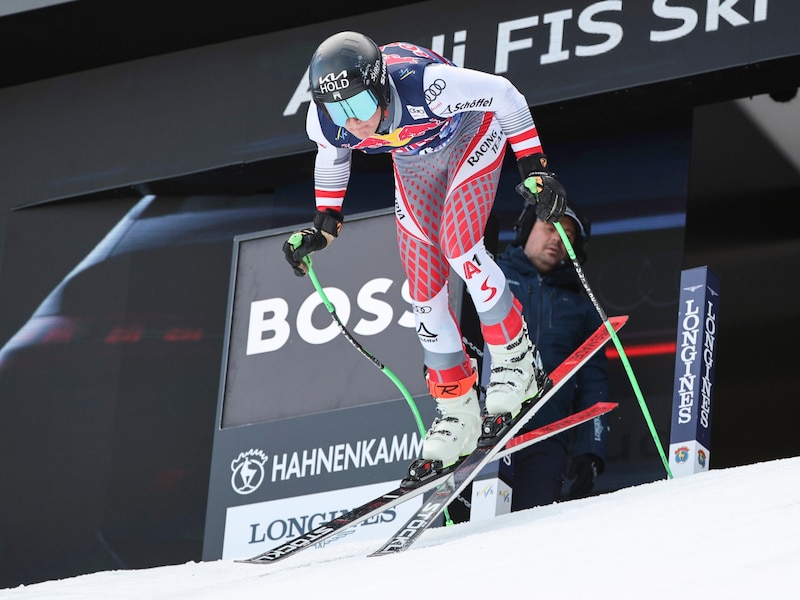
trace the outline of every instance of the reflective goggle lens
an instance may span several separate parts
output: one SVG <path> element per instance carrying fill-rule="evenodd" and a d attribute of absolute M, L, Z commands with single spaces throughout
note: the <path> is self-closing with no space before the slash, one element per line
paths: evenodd
<path fill-rule="evenodd" d="M 348 118 L 353 118 L 363 121 L 365 121 L 372 117 L 378 107 L 378 101 L 370 90 L 365 90 L 347 99 L 337 102 L 325 102 L 324 105 L 333 122 L 338 126 L 343 127 Z"/>

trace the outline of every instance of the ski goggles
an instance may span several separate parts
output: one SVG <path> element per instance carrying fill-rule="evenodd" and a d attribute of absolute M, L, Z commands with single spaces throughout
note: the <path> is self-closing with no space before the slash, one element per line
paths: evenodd
<path fill-rule="evenodd" d="M 373 116 L 378 107 L 378 102 L 373 93 L 369 90 L 364 90 L 347 99 L 337 102 L 325 102 L 323 103 L 332 121 L 339 127 L 344 127 L 348 118 L 354 118 L 361 121 L 365 121 Z"/>

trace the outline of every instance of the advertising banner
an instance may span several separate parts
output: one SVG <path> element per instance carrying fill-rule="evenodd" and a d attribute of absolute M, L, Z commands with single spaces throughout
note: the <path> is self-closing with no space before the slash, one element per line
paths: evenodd
<path fill-rule="evenodd" d="M 358 352 L 342 334 L 308 277 L 296 277 L 283 259 L 282 246 L 290 232 L 274 231 L 236 237 L 224 360 L 212 457 L 204 548 L 204 559 L 244 557 L 264 551 L 337 516 L 373 497 L 377 490 L 393 488 L 422 449 L 420 429 L 402 391 L 376 364 Z M 314 253 L 312 266 L 339 319 L 356 340 L 399 379 L 417 406 L 426 427 L 432 421 L 434 406 L 427 393 L 420 348 L 406 283 L 396 244 L 394 211 L 381 211 L 346 220 L 346 233 L 323 252 Z M 388 535 L 420 505 L 409 502 L 346 533 L 351 538 Z"/>
<path fill-rule="evenodd" d="M 717 344 L 719 293 L 719 278 L 705 266 L 683 271 L 681 277 L 672 416 L 670 435 L 670 469 L 675 477 L 708 471 L 710 462 L 711 419 Z"/>
<path fill-rule="evenodd" d="M 311 99 L 306 67 L 315 49 L 327 36 L 342 30 L 359 30 L 381 44 L 402 40 L 430 47 L 463 66 L 505 76 L 518 86 L 534 109 L 538 106 L 799 55 L 800 2 L 769 0 L 551 0 L 494 3 L 489 11 L 484 3 L 449 0 L 433 0 L 131 62 L 0 91 L 0 123 L 7 160 L 0 164 L 0 195 L 16 198 L 19 205 L 140 182 L 312 150 L 305 133 L 305 116 Z M 29 161 L 43 147 L 49 148 L 49 161 Z M 82 140 L 80 153 L 75 153 L 75 140 Z"/>

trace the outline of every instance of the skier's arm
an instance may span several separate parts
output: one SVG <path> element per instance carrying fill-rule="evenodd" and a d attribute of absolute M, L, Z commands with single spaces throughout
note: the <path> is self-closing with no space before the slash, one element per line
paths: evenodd
<path fill-rule="evenodd" d="M 311 253 L 326 248 L 338 234 L 342 226 L 343 218 L 341 210 L 349 179 L 351 162 L 351 150 L 334 147 L 325 140 L 319 122 L 316 105 L 312 103 L 307 114 L 306 127 L 309 138 L 317 144 L 314 174 L 316 210 L 313 219 L 313 226 L 294 232 L 283 246 L 284 255 L 296 275 L 303 276 L 308 272 L 305 260 Z"/>
<path fill-rule="evenodd" d="M 449 117 L 460 112 L 473 111 L 494 112 L 518 161 L 518 167 L 523 183 L 516 189 L 526 201 L 536 206 L 537 217 L 550 223 L 558 222 L 563 215 L 566 205 L 566 193 L 562 185 L 554 179 L 529 107 L 525 96 L 505 77 L 450 65 L 435 64 L 426 67 L 423 79 L 426 90 L 435 90 L 435 96 L 428 100 L 428 107 L 438 116 Z"/>
<path fill-rule="evenodd" d="M 315 104 L 312 102 L 307 115 L 306 124 L 307 135 L 317 146 L 314 168 L 315 200 L 318 210 L 332 209 L 341 212 L 351 170 L 351 150 L 337 147 L 329 143 L 325 138 L 319 123 L 318 110 Z"/>
<path fill-rule="evenodd" d="M 437 95 L 430 99 L 428 105 L 431 111 L 440 116 L 451 117 L 459 112 L 474 111 L 494 112 L 502 129 L 507 136 L 517 159 L 527 156 L 544 152 L 526 99 L 508 79 L 502 76 L 450 65 L 432 64 L 425 69 L 423 80 L 426 89 L 436 89 Z"/>

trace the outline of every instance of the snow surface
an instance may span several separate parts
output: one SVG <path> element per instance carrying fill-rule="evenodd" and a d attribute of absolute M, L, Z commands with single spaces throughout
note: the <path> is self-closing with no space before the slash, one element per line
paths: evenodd
<path fill-rule="evenodd" d="M 0 590 L 0 599 L 85 600 L 98 599 L 131 600 L 236 600 L 291 597 L 366 600 L 412 597 L 465 598 L 503 597 L 621 599 L 779 599 L 800 597 L 800 456 L 654 482 L 591 498 L 538 508 L 481 521 L 430 529 L 405 553 L 386 557 L 366 558 L 380 543 L 343 541 L 318 550 L 307 550 L 273 565 L 250 565 L 223 560 L 137 570 L 116 570 Z"/>

